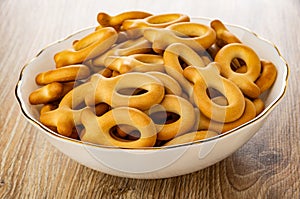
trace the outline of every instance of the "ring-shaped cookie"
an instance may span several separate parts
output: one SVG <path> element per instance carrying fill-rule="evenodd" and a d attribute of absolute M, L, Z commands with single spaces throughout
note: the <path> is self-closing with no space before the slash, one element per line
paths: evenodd
<path fill-rule="evenodd" d="M 137 39 L 128 40 L 113 47 L 103 54 L 95 58 L 92 62 L 93 65 L 96 66 L 103 66 L 105 65 L 105 61 L 108 56 L 127 56 L 135 54 L 142 54 L 150 52 L 152 50 L 150 42 L 142 37 L 141 37 Z"/>
<path fill-rule="evenodd" d="M 256 115 L 258 115 L 264 110 L 265 106 L 265 104 L 263 100 L 259 98 L 255 98 L 257 99 L 252 100 L 253 105 L 254 104 L 256 111 Z"/>
<path fill-rule="evenodd" d="M 220 47 L 222 47 L 230 43 L 242 43 L 234 34 L 229 31 L 223 23 L 219 20 L 213 20 L 212 22 L 211 20 L 210 26 L 214 29 L 216 33 L 216 37 L 217 39 L 216 44 Z"/>
<path fill-rule="evenodd" d="M 89 35 L 78 41 L 74 44 L 76 49 L 80 49 L 78 50 L 71 49 L 67 50 L 64 50 L 55 54 L 54 58 L 56 65 L 57 68 L 68 65 L 82 63 L 87 60 L 95 57 L 98 56 L 103 53 L 111 47 L 116 41 L 118 37 L 118 33 L 111 27 L 106 27 L 98 30 L 99 31 L 94 32 Z"/>
<path fill-rule="evenodd" d="M 111 69 L 111 70 L 118 71 L 121 75 L 130 71 L 141 72 L 156 71 L 160 72 L 164 72 L 164 62 L 163 57 L 159 55 L 149 54 L 132 54 L 134 55 L 124 56 L 110 56 L 106 58 L 105 63 L 105 67 L 107 67 Z"/>
<path fill-rule="evenodd" d="M 198 130 L 201 130 L 208 129 L 212 131 L 223 133 L 241 125 L 249 121 L 255 117 L 256 115 L 256 110 L 255 106 L 249 99 L 245 98 L 245 108 L 243 113 L 241 117 L 238 119 L 232 122 L 226 123 L 219 122 L 212 120 L 201 114 L 200 115 Z"/>
<path fill-rule="evenodd" d="M 275 66 L 272 62 L 264 60 L 261 60 L 261 68 L 262 72 L 261 73 L 257 80 L 256 79 L 255 83 L 260 89 L 261 93 L 262 93 L 271 87 L 276 79 L 277 74 L 277 70 Z"/>
<path fill-rule="evenodd" d="M 183 14 L 171 13 L 170 14 L 166 14 L 154 15 L 147 17 L 143 19 L 125 20 L 123 23 L 123 29 L 126 30 L 140 28 L 151 27 L 160 28 L 164 28 L 172 24 L 180 22 L 186 22 L 190 21 L 190 19 L 187 15 Z"/>
<path fill-rule="evenodd" d="M 122 27 L 127 33 L 130 38 L 136 38 L 142 36 L 143 36 L 143 32 L 148 28 L 157 28 L 161 29 L 166 27 L 172 24 L 180 22 L 186 22 L 190 21 L 189 17 L 187 15 L 174 13 L 173 13 L 168 14 L 154 15 L 144 18 L 145 19 L 126 20 L 123 22 L 123 26 Z"/>
<path fill-rule="evenodd" d="M 121 147 L 128 148 L 151 147 L 155 145 L 157 135 L 156 134 L 156 128 L 151 118 L 141 111 L 137 109 L 128 107 L 120 107 L 111 110 L 98 118 L 90 109 L 86 109 L 82 112 L 81 117 L 82 124 L 84 125 L 85 129 L 81 134 L 81 140 L 92 143 L 103 145 Z M 127 125 L 135 127 L 140 133 L 140 137 L 136 140 L 131 141 L 122 139 L 112 135 L 110 132 L 110 129 L 118 125 Z"/>
<path fill-rule="evenodd" d="M 258 56 L 253 49 L 243 44 L 236 43 L 228 44 L 219 50 L 215 58 L 215 62 L 219 63 L 221 67 L 220 68 L 221 75 L 222 75 L 235 83 L 242 91 L 245 95 L 252 98 L 256 98 L 260 95 L 261 91 L 259 87 L 253 82 L 259 77 L 261 69 L 261 65 L 260 60 Z M 241 58 L 246 64 L 248 70 L 244 73 L 238 73 L 233 71 L 231 67 L 231 61 L 236 58 Z"/>
<path fill-rule="evenodd" d="M 53 83 L 48 84 L 32 92 L 29 96 L 29 102 L 34 105 L 41 104 L 46 104 L 54 101 L 60 99 L 63 91 L 63 84 L 57 82 L 53 82 Z"/>
<path fill-rule="evenodd" d="M 163 145 L 164 146 L 169 146 L 174 145 L 183 144 L 199 140 L 202 140 L 208 138 L 213 137 L 218 135 L 219 134 L 213 131 L 203 130 L 202 131 L 198 131 L 190 132 L 180 136 L 174 138 Z"/>
<path fill-rule="evenodd" d="M 190 96 L 191 96 L 193 91 L 193 87 L 189 81 L 184 77 L 183 76 L 183 69 L 180 63 L 179 58 L 181 58 L 187 65 L 198 66 L 196 67 L 201 67 L 205 66 L 200 56 L 192 49 L 186 45 L 184 44 L 178 43 L 174 43 L 167 47 L 163 55 L 165 65 L 165 69 L 167 73 L 179 82 L 179 83 L 182 87 L 184 92 L 185 92 Z"/>
<path fill-rule="evenodd" d="M 214 30 L 210 27 L 203 24 L 191 22 L 183 22 L 179 23 L 176 23 L 171 25 L 166 28 L 173 31 L 175 31 L 175 33 L 179 33 L 179 38 L 181 34 L 182 35 L 185 36 L 181 38 L 181 41 L 185 42 L 186 41 L 192 41 L 198 43 L 198 45 L 205 49 L 209 48 L 213 44 L 215 43 L 216 39 L 216 34 Z"/>
<path fill-rule="evenodd" d="M 212 62 L 207 66 L 203 68 L 198 68 L 191 66 L 184 69 L 183 75 L 190 81 L 194 84 L 194 90 L 193 94 L 194 100 L 196 104 L 202 113 L 207 117 L 213 120 L 221 122 L 231 122 L 236 120 L 241 117 L 244 111 L 245 103 L 244 97 L 242 93 L 238 87 L 231 81 L 221 76 L 219 73 L 218 67 L 216 63 Z M 224 96 L 225 96 L 228 102 L 228 105 L 224 106 L 214 103 L 210 98 L 207 93 L 207 88 L 212 88 L 217 90 Z"/>
<path fill-rule="evenodd" d="M 169 140 L 175 137 L 185 133 L 191 130 L 194 126 L 196 117 L 193 105 L 190 102 L 183 98 L 178 96 L 167 94 L 164 98 L 162 102 L 158 105 L 151 107 L 151 108 L 148 112 L 149 115 L 159 112 L 170 112 L 179 115 L 179 119 L 174 122 L 167 124 L 156 124 L 157 129 L 158 133 L 157 135 L 157 139 L 162 140 Z"/>
<path fill-rule="evenodd" d="M 119 30 L 125 20 L 134 19 L 143 19 L 143 18 L 151 16 L 152 14 L 146 12 L 140 11 L 129 11 L 127 12 L 123 12 L 114 16 L 110 16 L 109 14 L 102 12 L 98 13 L 97 18 L 98 23 L 103 27 L 113 27 L 117 30 Z"/>
<path fill-rule="evenodd" d="M 72 134 L 73 128 L 77 125 L 81 124 L 80 117 L 81 111 L 84 109 L 81 109 L 77 110 L 76 107 L 84 102 L 85 96 L 89 95 L 92 90 L 93 92 L 91 83 L 86 83 L 76 87 L 66 94 L 62 99 L 57 109 L 45 112 L 43 112 L 40 116 L 40 121 L 45 125 L 51 127 L 56 127 L 58 132 L 59 133 L 66 136 L 70 136 Z"/>
<path fill-rule="evenodd" d="M 38 85 L 44 85 L 55 82 L 66 82 L 84 79 L 90 76 L 90 69 L 86 65 L 78 64 L 76 65 L 71 65 L 60 68 L 58 68 L 51 70 L 43 72 L 42 72 L 37 75 L 35 80 Z"/>
<path fill-rule="evenodd" d="M 171 94 L 179 96 L 183 95 L 182 94 L 182 89 L 178 82 L 173 78 L 170 76 L 166 74 L 161 72 L 151 71 L 146 73 L 149 74 L 155 77 L 160 80 L 163 84 L 165 88 L 165 94 Z"/>
<path fill-rule="evenodd" d="M 144 37 L 152 43 L 152 47 L 153 51 L 159 54 L 162 54 L 166 48 L 170 45 L 174 43 L 181 43 L 186 45 L 191 48 L 197 52 L 203 52 L 206 50 L 193 38 L 187 38 L 186 35 L 179 34 L 172 30 L 167 29 L 153 28 L 146 28 L 143 33 Z"/>
<path fill-rule="evenodd" d="M 101 102 L 105 102 L 112 107 L 116 107 L 125 106 L 136 108 L 142 110 L 147 110 L 152 106 L 161 102 L 164 96 L 164 85 L 156 78 L 148 74 L 144 73 L 132 72 L 133 73 L 128 73 L 117 76 L 116 77 L 106 78 L 98 74 L 93 75 L 90 82 L 92 83 L 95 92 L 90 95 L 86 96 L 85 101 L 87 105 L 93 105 L 97 104 Z M 121 94 L 119 91 L 123 89 L 133 89 L 131 88 L 142 89 L 147 92 L 141 94 L 135 95 L 129 95 Z"/>
<path fill-rule="evenodd" d="M 57 82 L 53 82 L 46 85 L 37 89 L 30 94 L 29 97 L 29 102 L 33 105 L 42 104 L 46 104 L 59 100 L 71 90 L 74 88 L 74 82 L 61 83 Z"/>

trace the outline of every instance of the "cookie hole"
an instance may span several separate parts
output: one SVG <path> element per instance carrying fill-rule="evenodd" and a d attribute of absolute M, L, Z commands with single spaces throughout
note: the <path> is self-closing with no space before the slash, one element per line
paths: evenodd
<path fill-rule="evenodd" d="M 213 87 L 208 87 L 206 90 L 206 92 L 209 98 L 211 99 L 219 96 L 223 96 L 223 94 L 216 89 L 212 88 Z"/>
<path fill-rule="evenodd" d="M 145 54 L 146 55 L 142 55 L 134 57 L 137 60 L 143 63 L 150 64 L 155 63 L 160 64 L 164 64 L 163 59 L 160 59 L 160 57 L 155 57 L 154 55 L 152 56 Z"/>
<path fill-rule="evenodd" d="M 141 95 L 148 92 L 147 90 L 140 88 L 121 88 L 123 89 L 119 89 L 117 92 L 122 95 L 132 96 L 135 95 Z"/>
<path fill-rule="evenodd" d="M 184 60 L 183 58 L 179 57 L 178 59 L 181 67 L 183 70 L 187 67 L 189 66 Z"/>
<path fill-rule="evenodd" d="M 141 135 L 140 131 L 134 127 L 129 125 L 124 124 L 120 124 L 115 126 L 110 129 L 110 135 L 115 139 L 123 141 L 134 141 L 140 139 Z"/>
<path fill-rule="evenodd" d="M 76 126 L 72 129 L 72 134 L 68 137 L 78 140 L 80 140 L 80 131 L 81 133 L 84 128 L 84 126 L 82 125 L 78 125 Z"/>
<path fill-rule="evenodd" d="M 239 58 L 235 58 L 233 59 L 232 60 L 230 66 L 232 70 L 233 71 L 239 73 L 243 73 L 247 72 L 247 69 L 245 61 Z"/>
<path fill-rule="evenodd" d="M 152 119 L 155 124 L 163 125 L 164 124 L 170 124 L 175 122 L 181 117 L 177 114 L 172 112 L 159 111 L 161 112 L 157 112 L 150 114 L 150 118 Z"/>
<path fill-rule="evenodd" d="M 95 113 L 98 117 L 101 116 L 110 110 L 111 108 L 108 104 L 104 103 L 100 103 L 96 105 L 95 106 Z"/>
<path fill-rule="evenodd" d="M 207 94 L 211 100 L 215 103 L 219 105 L 224 106 L 228 105 L 228 102 L 226 98 L 222 93 L 217 90 L 213 88 L 209 87 L 209 89 L 208 87 L 206 91 L 207 93 Z"/>
<path fill-rule="evenodd" d="M 195 35 L 196 36 L 192 35 L 180 34 L 179 34 L 178 33 L 175 35 L 181 38 L 184 39 L 195 37 L 197 36 Z"/>

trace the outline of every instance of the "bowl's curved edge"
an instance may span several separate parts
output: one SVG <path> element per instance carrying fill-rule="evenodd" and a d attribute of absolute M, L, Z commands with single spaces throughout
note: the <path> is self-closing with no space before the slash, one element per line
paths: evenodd
<path fill-rule="evenodd" d="M 277 51 L 278 55 L 284 64 L 286 68 L 285 80 L 285 84 L 281 86 L 283 90 L 282 90 L 280 95 L 276 99 L 272 101 L 269 106 L 264 109 L 262 113 L 261 113 L 253 119 L 231 130 L 213 137 L 201 140 L 191 142 L 182 144 L 162 147 L 145 147 L 137 149 L 122 148 L 122 149 L 133 150 L 142 150 L 165 149 L 170 149 L 178 147 L 187 146 L 194 144 L 198 144 L 221 138 L 229 134 L 233 133 L 247 125 L 251 124 L 268 116 L 271 112 L 279 103 L 283 98 L 287 90 L 288 78 L 290 74 L 290 70 L 287 61 L 283 57 L 278 48 L 275 44 L 268 40 L 259 36 L 258 34 L 242 26 L 236 25 L 235 24 L 223 23 L 226 25 L 233 26 L 244 30 L 249 32 L 259 39 L 264 41 L 268 43 L 273 46 L 276 51 Z M 40 123 L 30 116 L 28 112 L 24 109 L 22 100 L 20 96 L 21 95 L 20 90 L 20 86 L 22 82 L 23 73 L 27 66 L 32 62 L 49 47 L 58 43 L 62 42 L 83 31 L 85 31 L 95 27 L 88 27 L 83 29 L 82 29 L 71 34 L 63 39 L 59 40 L 48 45 L 44 48 L 32 59 L 23 66 L 20 73 L 18 81 L 15 87 L 15 96 L 21 109 L 22 113 L 28 121 L 29 121 L 35 126 L 47 132 L 52 136 L 58 137 L 71 142 L 79 144 L 83 144 L 96 147 L 115 149 L 120 149 L 119 147 L 109 146 L 105 146 L 89 143 L 63 136 L 49 129 L 45 126 Z M 206 17 L 193 17 L 196 19 L 213 20 L 213 19 Z"/>

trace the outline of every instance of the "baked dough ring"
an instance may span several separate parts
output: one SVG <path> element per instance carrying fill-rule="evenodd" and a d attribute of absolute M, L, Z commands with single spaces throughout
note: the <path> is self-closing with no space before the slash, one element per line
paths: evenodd
<path fill-rule="evenodd" d="M 123 29 L 126 30 L 134 29 L 139 28 L 151 27 L 160 28 L 164 28 L 172 24 L 180 22 L 186 22 L 190 21 L 190 17 L 184 14 L 170 13 L 171 14 L 166 14 L 154 15 L 147 17 L 143 19 L 125 20 L 123 23 Z"/>
<path fill-rule="evenodd" d="M 183 98 L 178 96 L 172 95 L 165 95 L 163 101 L 159 104 L 152 107 L 151 108 L 148 112 L 149 115 L 159 112 L 168 112 L 175 113 L 180 116 L 178 120 L 174 122 L 167 124 L 156 124 L 157 130 L 158 132 L 157 139 L 162 140 L 169 140 L 175 137 L 176 136 L 183 134 L 191 130 L 191 129 L 194 125 L 196 117 L 193 106 L 190 102 Z"/>
<path fill-rule="evenodd" d="M 155 71 L 164 72 L 164 62 L 163 57 L 159 55 L 149 54 L 132 54 L 134 55 L 124 56 L 110 56 L 106 58 L 105 63 L 105 67 L 107 67 L 113 70 L 118 71 L 121 75 L 130 71 L 141 72 Z"/>
<path fill-rule="evenodd" d="M 122 31 L 118 31 L 118 37 L 116 42 L 114 43 L 118 44 L 123 42 L 129 39 L 129 37 L 127 33 L 128 32 Z M 103 28 L 104 27 L 100 25 L 96 27 L 95 30 L 96 31 L 97 31 Z M 80 40 L 75 40 L 73 43 L 73 45 L 77 42 Z"/>
<path fill-rule="evenodd" d="M 256 111 L 256 116 L 260 114 L 264 109 L 265 108 L 265 104 L 264 104 L 263 100 L 259 99 L 261 98 L 257 98 L 253 100 L 252 101 L 255 107 Z"/>
<path fill-rule="evenodd" d="M 245 98 L 245 108 L 243 113 L 241 117 L 238 119 L 232 122 L 227 123 L 217 122 L 212 120 L 208 118 L 203 114 L 200 114 L 200 118 L 199 123 L 198 130 L 208 129 L 213 131 L 222 133 L 228 131 L 241 125 L 249 121 L 254 118 L 255 118 L 256 114 L 256 110 L 255 106 L 249 99 Z"/>
<path fill-rule="evenodd" d="M 111 110 L 111 108 L 108 104 L 104 103 L 100 103 L 96 105 L 95 104 L 94 110 L 95 108 L 95 114 L 98 116 L 100 116 L 104 114 L 110 110 Z"/>
<path fill-rule="evenodd" d="M 216 42 L 219 47 L 222 47 L 230 43 L 242 43 L 234 34 L 230 32 L 220 20 L 213 20 L 210 24 L 213 29 L 214 29 L 216 33 L 217 40 Z"/>
<path fill-rule="evenodd" d="M 88 35 L 81 40 L 78 41 L 73 44 L 75 47 L 75 51 L 74 49 L 64 50 L 56 54 L 55 54 L 54 58 L 56 65 L 57 68 L 62 67 L 68 65 L 82 63 L 87 60 L 97 56 L 103 53 L 111 47 L 116 41 L 118 37 L 118 33 L 111 27 L 105 27 L 107 28 L 102 28 Z"/>
<path fill-rule="evenodd" d="M 37 89 L 30 94 L 29 98 L 29 102 L 33 105 L 42 104 L 46 104 L 54 102 L 57 100 L 59 100 L 71 90 L 74 88 L 75 84 L 75 82 L 69 82 L 65 83 L 53 82 L 54 83 L 47 84 L 47 85 Z"/>
<path fill-rule="evenodd" d="M 115 46 L 109 50 L 105 53 L 95 58 L 92 63 L 93 63 L 94 66 L 103 66 L 105 65 L 105 61 L 108 56 L 127 56 L 135 54 L 142 54 L 150 52 L 152 50 L 151 45 L 151 43 L 142 37 L 139 37 L 141 38 L 130 40 L 128 40 Z"/>
<path fill-rule="evenodd" d="M 181 87 L 177 81 L 175 79 L 168 75 L 164 73 L 152 71 L 146 73 L 149 74 L 155 77 L 160 80 L 163 84 L 165 88 L 165 94 L 171 94 L 175 95 L 180 96 L 182 95 L 182 91 Z"/>
<path fill-rule="evenodd" d="M 41 104 L 46 104 L 52 102 L 61 98 L 62 97 L 63 89 L 63 84 L 56 82 L 52 82 L 54 83 L 47 84 L 47 85 L 37 89 L 30 94 L 29 99 L 30 104 L 34 105 Z"/>
<path fill-rule="evenodd" d="M 184 44 L 178 43 L 174 43 L 167 47 L 163 55 L 165 65 L 165 69 L 167 73 L 179 82 L 185 92 L 190 96 L 192 95 L 193 91 L 193 87 L 189 81 L 183 77 L 183 70 L 180 63 L 179 58 L 180 58 L 184 61 L 189 65 L 200 67 L 201 67 L 205 66 L 200 56 L 192 49 L 186 45 Z"/>
<path fill-rule="evenodd" d="M 276 68 L 272 62 L 264 60 L 261 60 L 261 70 L 262 70 L 261 74 L 257 80 L 255 82 L 256 85 L 260 88 L 261 92 L 262 93 L 271 87 L 276 79 L 277 73 L 277 72 Z"/>
<path fill-rule="evenodd" d="M 57 105 L 53 103 L 48 103 L 50 104 L 46 104 L 41 107 L 40 114 L 42 114 L 46 112 L 48 112 L 54 110 L 58 108 L 58 105 Z"/>
<path fill-rule="evenodd" d="M 235 43 L 231 43 L 233 44 L 228 44 L 219 50 L 215 58 L 215 62 L 217 62 L 221 65 L 220 70 L 221 68 L 221 75 L 222 75 L 235 83 L 242 91 L 245 95 L 251 98 L 257 98 L 261 92 L 260 88 L 253 82 L 260 76 L 261 66 L 260 60 L 259 58 L 253 49 L 243 44 Z M 245 61 L 248 70 L 244 73 L 238 73 L 234 72 L 230 66 L 231 62 L 235 58 L 239 58 Z"/>
<path fill-rule="evenodd" d="M 182 41 L 187 41 L 191 40 L 197 42 L 199 46 L 200 46 L 205 49 L 209 48 L 211 45 L 215 43 L 216 39 L 216 34 L 214 30 L 208 26 L 204 25 L 204 24 L 189 22 L 183 22 L 179 23 L 176 23 L 171 25 L 166 28 L 174 31 L 178 34 L 186 36 L 182 38 Z"/>
<path fill-rule="evenodd" d="M 153 15 L 143 19 L 129 20 L 124 21 L 122 26 L 125 31 L 127 32 L 129 37 L 132 38 L 136 38 L 142 36 L 143 36 L 143 32 L 148 28 L 159 28 L 161 29 L 166 27 L 172 24 L 180 22 L 186 22 L 190 21 L 190 19 L 187 15 L 174 13 L 170 13 L 168 14 Z"/>
<path fill-rule="evenodd" d="M 73 128 L 77 125 L 81 124 L 80 116 L 82 109 L 76 110 L 75 108 L 79 105 L 83 103 L 86 95 L 88 95 L 93 91 L 92 88 L 91 83 L 87 83 L 80 85 L 69 92 L 63 97 L 57 109 L 50 111 L 41 113 L 40 117 L 40 121 L 45 125 L 51 127 L 56 127 L 58 132 L 62 135 L 69 136 L 72 134 Z"/>
<path fill-rule="evenodd" d="M 119 30 L 125 20 L 134 19 L 143 19 L 143 18 L 151 16 L 152 14 L 146 12 L 138 11 L 127 11 L 129 12 L 124 12 L 114 16 L 111 16 L 106 13 L 102 12 L 98 13 L 97 18 L 98 23 L 103 27 L 113 27 L 117 30 Z"/>
<path fill-rule="evenodd" d="M 95 91 L 91 95 L 86 96 L 85 101 L 87 105 L 94 105 L 99 103 L 104 102 L 113 107 L 127 106 L 135 108 L 142 110 L 147 110 L 152 106 L 161 102 L 164 96 L 164 85 L 156 78 L 148 74 L 144 73 L 132 72 L 134 73 L 129 73 L 110 78 L 106 78 L 100 75 L 101 74 L 96 74 L 91 77 L 91 82 Z M 125 95 L 118 92 L 122 89 L 127 89 L 130 88 L 143 89 L 148 92 L 138 95 Z"/>
<path fill-rule="evenodd" d="M 48 104 L 44 105 L 41 109 L 40 114 L 42 114 L 46 112 L 51 111 L 57 108 L 58 106 L 59 105 L 51 104 Z M 67 136 L 70 138 L 77 139 L 79 139 L 78 130 L 77 128 L 73 128 L 72 131 L 71 135 Z M 50 126 L 46 126 L 50 129 L 55 132 L 58 132 L 56 127 Z"/>
<path fill-rule="evenodd" d="M 152 120 L 146 114 L 139 110 L 134 108 L 126 107 L 121 107 L 110 110 L 99 118 L 90 110 L 86 109 L 82 112 L 81 117 L 82 124 L 84 125 L 85 129 L 81 134 L 81 140 L 92 143 L 103 145 L 120 147 L 129 148 L 152 147 L 156 141 L 156 129 L 154 124 Z M 112 135 L 110 132 L 110 129 L 118 125 L 127 125 L 135 127 L 140 133 L 139 139 L 132 141 L 125 140 Z"/>
<path fill-rule="evenodd" d="M 36 83 L 39 85 L 44 85 L 55 82 L 66 82 L 84 79 L 90 76 L 90 71 L 88 67 L 85 65 L 79 64 L 77 65 L 71 65 L 60 68 L 58 68 L 44 72 L 39 73 L 36 77 Z"/>
<path fill-rule="evenodd" d="M 207 49 L 207 51 L 211 58 L 214 59 L 217 53 L 220 49 L 220 48 L 216 43 L 214 44 L 210 47 Z"/>
<path fill-rule="evenodd" d="M 227 79 L 221 76 L 219 73 L 218 67 L 216 63 L 213 62 L 204 68 L 198 68 L 190 66 L 184 69 L 183 75 L 190 81 L 194 84 L 194 90 L 193 94 L 194 100 L 196 104 L 202 113 L 207 117 L 213 120 L 221 122 L 231 122 L 236 120 L 241 117 L 244 111 L 245 106 L 245 102 L 243 94 L 240 90 L 234 83 Z M 228 102 L 228 105 L 224 106 L 219 105 L 213 102 L 209 97 L 207 93 L 207 88 L 213 88 L 217 90 L 224 96 L 225 96 Z"/>
<path fill-rule="evenodd" d="M 57 127 L 58 133 L 69 137 L 72 133 L 72 129 L 77 125 L 81 124 L 80 115 L 83 109 L 76 110 L 75 108 L 86 101 L 90 105 L 95 105 L 103 102 L 113 107 L 120 106 L 129 106 L 138 108 L 142 110 L 148 109 L 155 104 L 160 103 L 164 96 L 164 87 L 160 81 L 152 76 L 144 73 L 131 73 L 112 78 L 106 78 L 100 75 L 93 75 L 90 82 L 88 82 L 77 87 L 72 90 L 63 97 L 58 108 L 52 111 L 46 112 L 40 115 L 40 120 L 45 126 Z M 141 88 L 149 91 L 140 95 L 131 96 L 123 95 L 117 91 L 123 88 Z"/>
<path fill-rule="evenodd" d="M 104 67 L 105 68 L 100 69 L 97 73 L 102 75 L 103 76 L 108 78 L 112 76 L 113 71 L 108 68 Z"/>
<path fill-rule="evenodd" d="M 181 43 L 186 45 L 198 52 L 204 52 L 205 50 L 196 40 L 195 38 L 187 38 L 186 35 L 178 35 L 179 33 L 176 34 L 176 32 L 171 30 L 166 29 L 152 28 L 148 28 L 144 30 L 144 37 L 152 43 L 152 47 L 153 51 L 159 54 L 162 54 L 165 49 L 171 44 L 176 43 Z"/>
<path fill-rule="evenodd" d="M 180 136 L 174 138 L 163 145 L 163 146 L 167 146 L 183 144 L 195 141 L 202 140 L 208 138 L 213 137 L 218 135 L 219 134 L 213 131 L 205 130 L 201 130 L 203 131 L 198 131 L 190 132 Z"/>

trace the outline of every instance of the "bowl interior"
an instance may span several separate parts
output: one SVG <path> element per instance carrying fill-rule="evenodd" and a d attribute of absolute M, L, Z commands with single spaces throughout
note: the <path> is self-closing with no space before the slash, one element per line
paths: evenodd
<path fill-rule="evenodd" d="M 35 77 L 38 73 L 55 68 L 55 64 L 53 58 L 54 54 L 64 49 L 70 48 L 74 40 L 79 39 L 83 37 L 94 30 L 94 26 L 80 31 L 60 41 L 54 43 L 43 49 L 36 57 L 23 67 L 16 89 L 16 96 L 22 111 L 26 118 L 34 124 L 43 129 L 46 133 L 50 133 L 60 137 L 63 137 L 48 129 L 39 122 L 39 106 L 32 106 L 28 100 L 30 93 L 38 87 L 35 82 Z M 286 90 L 288 73 L 288 67 L 275 45 L 268 41 L 259 37 L 254 33 L 244 28 L 238 26 L 226 24 L 227 28 L 241 39 L 241 41 L 254 49 L 261 59 L 265 59 L 273 62 L 277 69 L 277 77 L 275 82 L 271 89 L 270 89 L 261 96 L 265 102 L 266 107 L 262 113 L 252 120 L 255 120 L 262 117 L 266 117 L 282 98 Z M 201 18 L 194 18 L 193 21 L 209 25 L 211 19 Z"/>

